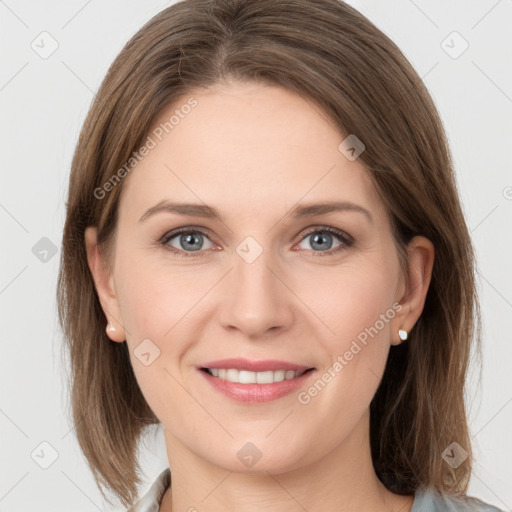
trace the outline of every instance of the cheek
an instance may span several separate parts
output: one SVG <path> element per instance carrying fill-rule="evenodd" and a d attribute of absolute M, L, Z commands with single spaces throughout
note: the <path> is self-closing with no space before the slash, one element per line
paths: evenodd
<path fill-rule="evenodd" d="M 177 402 L 188 399 L 174 377 L 178 378 L 180 362 L 190 346 L 195 341 L 193 336 L 198 320 L 198 303 L 215 282 L 215 276 L 205 275 L 202 281 L 192 267 L 168 267 L 156 264 L 149 258 L 142 258 L 122 256 L 116 262 L 116 289 L 132 365 L 137 381 L 146 400 L 159 419 L 168 406 L 169 395 Z M 124 248 L 124 255 L 137 253 L 134 249 Z"/>
<path fill-rule="evenodd" d="M 163 339 L 170 329 L 183 317 L 193 304 L 194 297 L 199 297 L 205 292 L 198 288 L 192 272 L 187 275 L 188 269 L 166 268 L 157 263 L 151 258 L 124 257 L 119 259 L 116 269 L 116 287 L 121 310 L 126 327 L 133 338 L 148 337 L 157 340 Z M 137 252 L 132 249 L 132 253 Z"/>
<path fill-rule="evenodd" d="M 393 306 L 397 275 L 394 265 L 383 261 L 362 258 L 357 264 L 340 265 L 335 271 L 319 273 L 309 281 L 314 284 L 307 288 L 301 283 L 302 290 L 298 292 L 318 318 L 322 320 L 325 326 L 322 332 L 322 338 L 328 345 L 330 354 L 338 354 L 340 350 L 346 350 L 352 340 L 360 339 L 364 340 L 365 334 L 370 329 L 374 338 L 387 338 L 389 334 L 389 321 L 396 315 Z M 377 335 L 372 327 L 379 331 Z"/>
<path fill-rule="evenodd" d="M 321 382 L 317 387 L 323 391 L 317 393 L 311 390 L 318 407 L 329 409 L 334 422 L 342 421 L 335 418 L 347 418 L 346 413 L 352 409 L 351 417 L 356 419 L 369 404 L 379 384 L 385 365 L 390 346 L 389 341 L 392 323 L 398 308 L 393 306 L 397 275 L 395 266 L 382 260 L 366 261 L 361 260 L 355 265 L 340 266 L 336 271 L 322 277 L 318 275 L 307 296 L 305 289 L 302 291 L 305 301 L 321 320 L 324 326 L 317 320 L 319 338 L 324 356 L 319 377 L 327 384 L 323 389 Z"/>
<path fill-rule="evenodd" d="M 187 339 L 182 330 L 186 323 L 187 302 L 180 291 L 162 273 L 147 266 L 138 269 L 134 266 L 126 266 L 123 275 L 119 274 L 121 284 L 119 288 L 119 298 L 122 317 L 127 330 L 126 339 L 129 350 L 132 367 L 139 387 L 148 405 L 160 421 L 169 423 L 166 415 L 169 411 L 186 403 L 187 397 L 183 396 L 183 388 L 177 383 L 180 379 L 176 370 L 182 355 L 187 349 Z"/>

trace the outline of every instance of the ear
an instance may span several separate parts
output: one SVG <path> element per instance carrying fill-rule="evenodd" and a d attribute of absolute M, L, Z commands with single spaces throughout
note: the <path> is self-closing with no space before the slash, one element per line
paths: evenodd
<path fill-rule="evenodd" d="M 400 311 L 395 317 L 394 322 L 394 326 L 391 338 L 391 345 L 397 345 L 403 343 L 398 334 L 398 330 L 402 329 L 409 333 L 422 313 L 431 279 L 432 272 L 435 255 L 435 250 L 431 241 L 422 236 L 416 236 L 409 243 L 407 247 L 409 271 L 405 278 L 405 289 L 399 301 L 402 307 Z"/>
<path fill-rule="evenodd" d="M 121 322 L 121 314 L 119 305 L 115 291 L 113 276 L 108 272 L 106 262 L 105 262 L 97 244 L 97 227 L 87 227 L 85 231 L 85 241 L 88 263 L 96 288 L 103 311 L 110 325 L 116 328 L 112 331 L 108 330 L 107 334 L 112 341 L 121 342 L 126 340 L 125 330 Z"/>

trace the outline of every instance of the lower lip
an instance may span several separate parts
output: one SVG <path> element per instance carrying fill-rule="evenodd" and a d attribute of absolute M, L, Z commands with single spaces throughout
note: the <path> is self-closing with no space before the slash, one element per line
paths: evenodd
<path fill-rule="evenodd" d="M 215 377 L 203 370 L 198 370 L 217 391 L 232 399 L 242 402 L 268 402 L 285 396 L 299 389 L 304 383 L 316 370 L 312 369 L 295 378 L 269 384 L 247 384 L 235 383 Z"/>

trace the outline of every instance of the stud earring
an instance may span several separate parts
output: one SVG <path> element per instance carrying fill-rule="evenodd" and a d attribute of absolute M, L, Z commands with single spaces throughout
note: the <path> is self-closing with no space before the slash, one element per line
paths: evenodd
<path fill-rule="evenodd" d="M 407 331 L 400 329 L 399 329 L 398 333 L 401 340 L 403 341 L 407 340 L 408 336 L 408 335 Z"/>
<path fill-rule="evenodd" d="M 110 332 L 114 332 L 116 331 L 116 327 L 113 325 L 109 323 L 107 325 L 106 331 L 107 329 L 107 333 Z"/>

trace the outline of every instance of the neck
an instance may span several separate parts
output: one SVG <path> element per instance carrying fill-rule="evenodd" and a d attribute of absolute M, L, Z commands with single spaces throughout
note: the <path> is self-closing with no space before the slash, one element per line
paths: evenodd
<path fill-rule="evenodd" d="M 170 434 L 166 434 L 166 442 L 171 471 L 171 486 L 165 494 L 159 512 L 191 511 L 222 512 L 234 510 L 238 512 L 282 512 L 299 511 L 318 512 L 327 510 L 339 512 L 368 512 L 378 510 L 389 512 L 409 512 L 413 502 L 413 496 L 400 496 L 388 491 L 375 474 L 371 457 L 368 428 L 355 428 L 350 437 L 324 457 L 311 464 L 283 473 L 274 473 L 270 470 L 251 474 L 229 471 L 211 463 L 189 451 L 186 447 Z M 369 428 L 369 417 L 365 416 L 361 421 Z"/>

